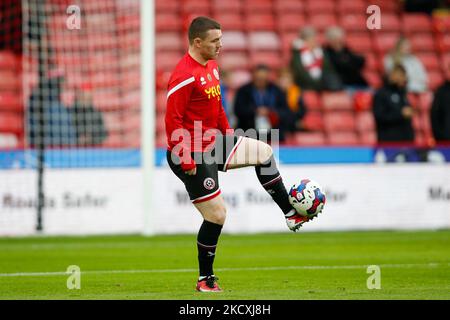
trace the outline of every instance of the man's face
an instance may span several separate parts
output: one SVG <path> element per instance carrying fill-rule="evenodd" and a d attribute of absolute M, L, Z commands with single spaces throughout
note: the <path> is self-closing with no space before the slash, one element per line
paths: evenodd
<path fill-rule="evenodd" d="M 264 69 L 262 69 L 254 71 L 253 78 L 253 82 L 255 86 L 256 87 L 260 89 L 264 89 L 267 87 L 269 80 L 269 71 Z"/>
<path fill-rule="evenodd" d="M 202 40 L 198 38 L 196 40 L 202 56 L 205 60 L 217 59 L 219 53 L 222 46 L 221 37 L 222 39 L 222 31 L 218 29 L 208 30 L 206 38 Z"/>
<path fill-rule="evenodd" d="M 405 87 L 407 82 L 407 77 L 405 73 L 401 70 L 396 69 L 398 70 L 393 70 L 390 75 L 390 81 L 400 87 Z"/>

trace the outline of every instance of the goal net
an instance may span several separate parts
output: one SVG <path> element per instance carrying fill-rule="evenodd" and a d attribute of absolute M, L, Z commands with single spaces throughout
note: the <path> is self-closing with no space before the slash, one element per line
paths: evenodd
<path fill-rule="evenodd" d="M 113 200 L 102 194 L 101 189 L 95 194 L 95 180 L 102 179 L 101 175 L 90 176 L 86 171 L 80 172 L 80 168 L 126 168 L 139 167 L 141 159 L 140 152 L 141 145 L 140 0 L 104 0 L 100 1 L 84 0 L 3 0 L 0 5 L 1 12 L 0 45 L 0 192 L 0 234 L 33 233 L 39 221 L 36 212 L 41 214 L 44 230 L 52 230 L 58 223 L 67 225 L 67 230 L 76 230 L 81 221 L 76 209 L 84 208 L 83 214 L 111 219 L 111 231 L 114 231 Z M 122 191 L 116 182 L 108 180 L 108 172 L 104 171 L 103 185 L 107 185 L 119 195 Z"/>

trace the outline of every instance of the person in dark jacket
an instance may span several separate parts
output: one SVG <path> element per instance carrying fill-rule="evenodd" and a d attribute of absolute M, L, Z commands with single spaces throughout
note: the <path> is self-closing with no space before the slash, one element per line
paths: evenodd
<path fill-rule="evenodd" d="M 344 86 L 359 87 L 367 87 L 367 83 L 361 73 L 365 63 L 365 59 L 364 57 L 353 52 L 345 44 L 345 35 L 343 30 L 338 27 L 330 27 L 326 32 L 326 37 L 327 43 L 324 49 L 325 54 L 333 65 L 334 69 L 339 76 Z"/>
<path fill-rule="evenodd" d="M 430 113 L 432 129 L 434 138 L 438 142 L 450 142 L 450 61 L 447 67 L 446 79 L 442 85 L 435 91 Z"/>
<path fill-rule="evenodd" d="M 299 37 L 292 42 L 292 54 L 290 63 L 290 67 L 297 85 L 306 90 L 313 90 L 317 91 L 328 90 L 335 91 L 343 89 L 343 84 L 328 58 L 324 53 L 317 38 L 316 30 L 310 26 L 305 26 L 300 31 Z"/>
<path fill-rule="evenodd" d="M 77 144 L 80 146 L 93 146 L 101 144 L 107 138 L 107 132 L 105 127 L 102 113 L 94 108 L 92 97 L 92 88 L 89 83 L 85 83 L 77 90 L 74 105 L 69 109 L 71 113 L 74 125 L 75 125 L 77 138 Z"/>
<path fill-rule="evenodd" d="M 264 65 L 257 65 L 253 72 L 253 78 L 251 82 L 239 88 L 235 97 L 234 108 L 234 112 L 237 119 L 237 127 L 245 131 L 249 129 L 256 129 L 257 133 L 268 132 L 272 129 L 280 129 L 279 133 L 280 141 L 283 141 L 285 132 L 291 125 L 292 115 L 287 104 L 284 92 L 275 84 L 269 80 L 270 70 L 268 66 Z"/>
<path fill-rule="evenodd" d="M 373 109 L 376 125 L 378 142 L 414 142 L 414 131 L 412 125 L 413 110 L 409 103 L 407 98 L 406 85 L 407 81 L 406 72 L 403 66 L 396 64 L 389 74 L 387 83 L 375 93 L 373 100 Z"/>

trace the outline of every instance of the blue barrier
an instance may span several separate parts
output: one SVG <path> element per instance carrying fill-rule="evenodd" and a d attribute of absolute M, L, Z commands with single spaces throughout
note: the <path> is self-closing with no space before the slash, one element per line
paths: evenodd
<path fill-rule="evenodd" d="M 280 147 L 277 154 L 281 164 L 331 164 L 372 163 L 381 159 L 387 162 L 403 161 L 412 162 L 422 162 L 430 160 L 430 151 L 421 149 L 392 147 L 379 149 L 368 147 Z M 141 151 L 137 149 L 91 149 L 46 150 L 45 155 L 45 166 L 49 168 L 122 168 L 139 167 L 141 163 Z M 25 168 L 36 168 L 37 155 L 35 150 L 15 150 L 13 151 L 0 151 L 0 169 Z M 433 149 L 433 159 L 437 159 L 442 162 L 450 162 L 450 146 Z M 158 147 L 155 151 L 155 166 L 166 166 L 166 150 Z"/>

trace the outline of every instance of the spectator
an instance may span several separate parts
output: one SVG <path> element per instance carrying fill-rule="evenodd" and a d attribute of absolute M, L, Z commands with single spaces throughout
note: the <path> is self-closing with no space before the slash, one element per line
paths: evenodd
<path fill-rule="evenodd" d="M 431 122 L 434 139 L 438 142 L 450 142 L 450 61 L 446 71 L 446 79 L 442 85 L 435 91 L 433 100 L 431 108 Z"/>
<path fill-rule="evenodd" d="M 307 111 L 302 96 L 302 92 L 300 87 L 295 84 L 292 74 L 288 68 L 281 68 L 278 83 L 280 88 L 285 92 L 287 104 L 289 108 L 293 115 L 289 131 L 295 131 L 304 129 L 302 122 Z"/>
<path fill-rule="evenodd" d="M 361 73 L 365 63 L 365 59 L 364 57 L 353 52 L 345 45 L 345 32 L 339 27 L 329 27 L 326 32 L 326 36 L 327 44 L 324 50 L 325 52 L 325 56 L 329 59 L 342 82 L 344 86 L 357 89 L 366 88 L 367 84 Z"/>
<path fill-rule="evenodd" d="M 285 96 L 282 90 L 276 85 L 269 80 L 270 71 L 268 66 L 264 65 L 258 65 L 253 71 L 253 77 L 251 82 L 239 88 L 236 94 L 234 106 L 234 112 L 237 118 L 237 127 L 244 130 L 255 129 L 258 133 L 267 132 L 272 128 L 276 128 L 280 129 L 279 136 L 282 142 L 284 139 L 284 133 L 289 126 L 289 122 L 291 118 L 291 113 L 287 105 Z"/>
<path fill-rule="evenodd" d="M 107 136 L 102 113 L 95 109 L 93 105 L 92 94 L 92 88 L 90 84 L 84 83 L 81 88 L 76 91 L 75 101 L 73 106 L 69 109 L 72 115 L 72 118 L 75 126 L 77 139 L 77 144 L 80 146 L 92 146 L 101 144 L 105 140 Z"/>
<path fill-rule="evenodd" d="M 61 100 L 61 90 L 64 79 L 63 75 L 58 70 L 50 72 L 48 76 L 41 79 L 38 85 L 33 91 L 29 100 L 29 107 L 27 115 L 28 127 L 27 132 L 29 140 L 31 146 L 38 147 L 36 146 L 51 147 L 72 146 L 76 144 L 76 133 L 73 124 L 70 112 L 66 108 Z"/>
<path fill-rule="evenodd" d="M 392 68 L 389 74 L 387 83 L 375 93 L 373 100 L 373 109 L 377 130 L 378 142 L 410 142 L 414 141 L 414 133 L 411 120 L 413 115 L 413 110 L 407 99 L 406 87 L 407 79 L 405 68 L 401 65 L 397 65 Z"/>
<path fill-rule="evenodd" d="M 315 29 L 312 27 L 305 27 L 300 31 L 300 35 L 298 39 L 294 40 L 292 49 L 291 68 L 296 83 L 303 89 L 322 90 L 338 90 L 342 89 L 342 83 L 333 68 L 328 58 L 324 55 L 323 51 L 318 42 Z"/>
<path fill-rule="evenodd" d="M 222 105 L 227 116 L 228 120 L 230 120 L 229 117 L 230 119 L 229 113 L 230 115 L 229 108 L 230 108 L 228 99 L 229 93 L 229 85 L 230 77 L 229 72 L 222 69 L 220 69 L 220 79 L 221 79 L 220 83 L 221 97 L 222 101 Z"/>
<path fill-rule="evenodd" d="M 399 64 L 403 65 L 406 70 L 408 79 L 407 90 L 411 92 L 417 92 L 415 93 L 425 92 L 427 89 L 427 82 L 428 80 L 426 71 L 423 65 L 419 59 L 411 53 L 411 48 L 410 43 L 408 39 L 404 37 L 400 37 L 391 53 L 385 56 L 384 60 L 384 64 L 385 72 L 388 73 L 392 70 L 393 66 Z"/>

